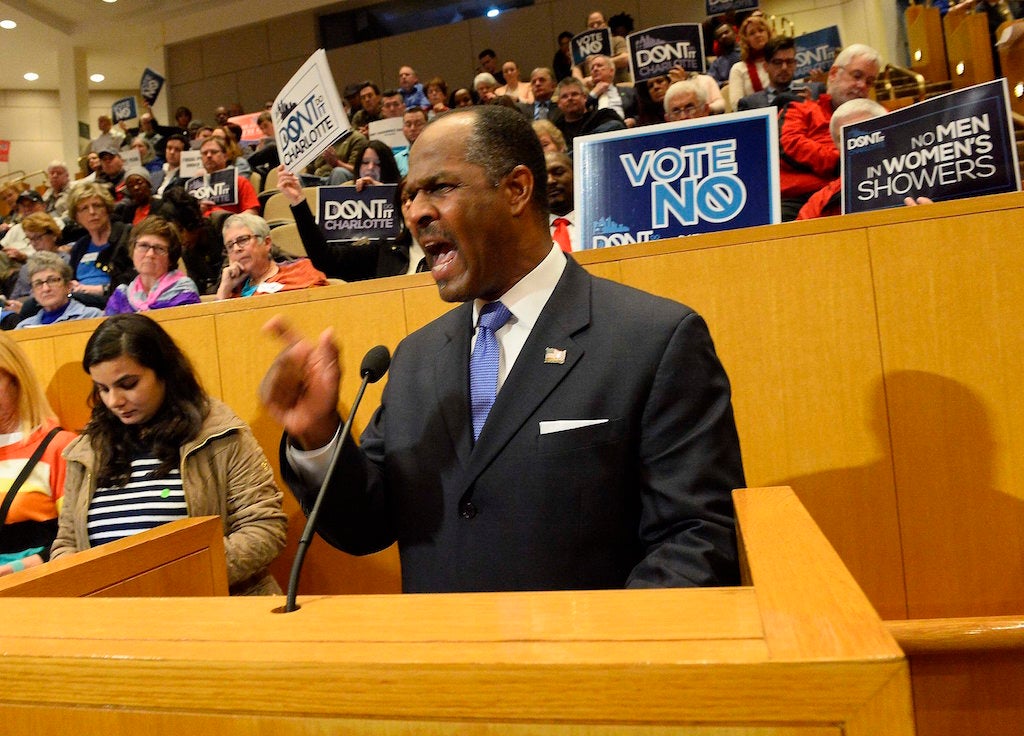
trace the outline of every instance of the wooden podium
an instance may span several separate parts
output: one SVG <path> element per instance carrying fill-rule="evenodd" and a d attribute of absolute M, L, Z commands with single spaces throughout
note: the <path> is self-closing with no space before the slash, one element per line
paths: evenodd
<path fill-rule="evenodd" d="M 6 598 L 0 601 L 0 621 L 4 622 L 0 652 L 0 709 L 6 734 L 211 734 L 538 734 L 770 734 L 901 735 L 913 733 L 908 667 L 905 658 L 834 551 L 789 488 L 745 489 L 735 494 L 747 586 L 738 588 L 426 595 L 304 596 L 296 612 L 279 613 L 283 598 L 73 599 Z"/>
<path fill-rule="evenodd" d="M 175 521 L 145 532 L 71 555 L 0 579 L 0 597 L 32 597 L 227 596 L 228 588 L 222 521 L 216 517 L 199 517 Z"/>

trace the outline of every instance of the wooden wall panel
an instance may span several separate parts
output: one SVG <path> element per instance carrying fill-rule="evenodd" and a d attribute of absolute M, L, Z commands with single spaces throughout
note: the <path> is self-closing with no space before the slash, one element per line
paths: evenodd
<path fill-rule="evenodd" d="M 1020 357 L 1024 354 L 1024 252 L 1016 245 L 1024 226 L 1024 210 L 1014 209 L 998 215 L 983 213 L 875 228 L 870 236 L 879 310 L 879 320 L 907 576 L 909 615 L 913 618 L 1013 614 L 1024 610 L 1024 486 L 1024 373 Z"/>
<path fill-rule="evenodd" d="M 791 485 L 883 616 L 897 618 L 905 615 L 896 503 L 889 450 L 865 231 L 854 228 L 825 239 L 812 235 L 779 241 L 755 242 L 630 259 L 620 262 L 624 282 L 690 305 L 704 316 L 731 381 L 748 485 Z"/>

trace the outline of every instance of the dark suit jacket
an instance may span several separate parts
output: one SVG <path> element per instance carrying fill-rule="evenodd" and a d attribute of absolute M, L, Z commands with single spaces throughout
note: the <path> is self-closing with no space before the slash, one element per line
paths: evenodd
<path fill-rule="evenodd" d="M 468 366 L 472 333 L 472 304 L 467 302 L 407 337 L 397 348 L 380 408 L 363 434 L 360 447 L 347 443 L 321 510 L 317 531 L 329 542 L 353 554 L 371 553 L 398 539 L 405 592 L 612 588 L 735 584 L 738 578 L 731 490 L 744 484 L 728 382 L 702 318 L 685 306 L 592 276 L 571 259 L 501 390 L 475 446 L 468 405 Z M 541 435 L 540 421 L 608 419 L 587 427 Z M 307 513 L 316 493 L 299 485 L 284 460 L 285 475 Z M 551 358 L 551 348 L 565 349 L 564 362 Z"/>
<path fill-rule="evenodd" d="M 553 99 L 549 101 L 548 118 L 549 122 L 556 123 L 562 116 L 562 112 L 558 107 L 556 101 Z M 521 113 L 530 121 L 534 121 L 534 103 L 527 103 L 517 102 L 517 106 Z"/>

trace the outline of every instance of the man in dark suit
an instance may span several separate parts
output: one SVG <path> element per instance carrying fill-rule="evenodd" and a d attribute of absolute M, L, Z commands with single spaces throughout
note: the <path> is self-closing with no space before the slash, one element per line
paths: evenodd
<path fill-rule="evenodd" d="M 763 89 L 743 97 L 738 101 L 737 110 L 749 110 L 774 106 L 780 109 L 791 102 L 801 102 L 808 98 L 800 92 L 791 89 L 797 64 L 795 42 L 794 38 L 787 36 L 776 36 L 769 40 L 765 48 L 765 61 L 769 77 L 769 85 Z"/>
<path fill-rule="evenodd" d="M 702 318 L 683 305 L 589 275 L 553 243 L 548 228 L 544 156 L 529 124 L 520 114 L 497 106 L 482 106 L 441 116 L 426 127 L 412 153 L 403 214 L 426 254 L 442 299 L 466 303 L 405 338 L 396 350 L 382 404 L 357 445 L 346 443 L 323 504 L 317 531 L 331 543 L 353 554 L 370 553 L 398 541 L 405 592 L 613 588 L 735 584 L 738 574 L 730 490 L 744 483 L 728 382 Z M 305 510 L 310 508 L 338 431 L 338 350 L 325 331 L 316 344 L 300 339 L 276 319 L 268 325 L 287 343 L 260 386 L 263 404 L 286 428 L 282 469 Z M 488 413 L 487 380 L 497 395 Z M 503 327 L 491 322 L 496 313 L 507 313 Z M 479 356 L 491 355 L 491 365 L 480 366 Z"/>
<path fill-rule="evenodd" d="M 631 86 L 614 84 L 615 68 L 611 58 L 601 55 L 593 55 L 588 61 L 591 84 L 588 106 L 600 109 L 611 108 L 620 116 L 627 128 L 636 126 L 639 116 L 638 98 L 635 89 Z"/>
<path fill-rule="evenodd" d="M 558 108 L 556 102 L 553 98 L 556 86 L 553 72 L 549 68 L 537 67 L 531 74 L 530 80 L 531 88 L 535 101 L 531 103 L 517 103 L 518 108 L 528 120 L 537 120 L 546 119 L 555 124 L 561 117 L 561 113 Z"/>

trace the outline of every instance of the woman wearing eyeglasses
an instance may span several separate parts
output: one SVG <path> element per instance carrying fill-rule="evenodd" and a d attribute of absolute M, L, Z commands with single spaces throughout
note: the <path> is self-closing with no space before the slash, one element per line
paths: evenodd
<path fill-rule="evenodd" d="M 270 228 L 264 218 L 248 213 L 242 213 L 228 217 L 223 226 L 223 236 L 228 263 L 223 270 L 216 296 L 218 300 L 328 285 L 326 276 L 314 267 L 309 258 L 301 258 L 289 261 L 278 261 L 274 259 Z"/>
<path fill-rule="evenodd" d="M 169 307 L 200 303 L 197 285 L 177 268 L 182 252 L 181 238 L 177 226 L 162 217 L 151 216 L 144 219 L 132 229 L 129 241 L 129 252 L 138 275 L 130 282 L 117 287 L 108 300 L 105 311 L 106 315 L 140 312 Z"/>
<path fill-rule="evenodd" d="M 23 269 L 27 271 L 32 294 L 41 309 L 33 315 L 23 320 L 16 325 L 15 329 L 35 327 L 68 321 L 102 316 L 102 311 L 97 308 L 85 305 L 71 297 L 70 292 L 72 273 L 70 266 L 56 253 L 38 252 L 31 255 Z"/>

